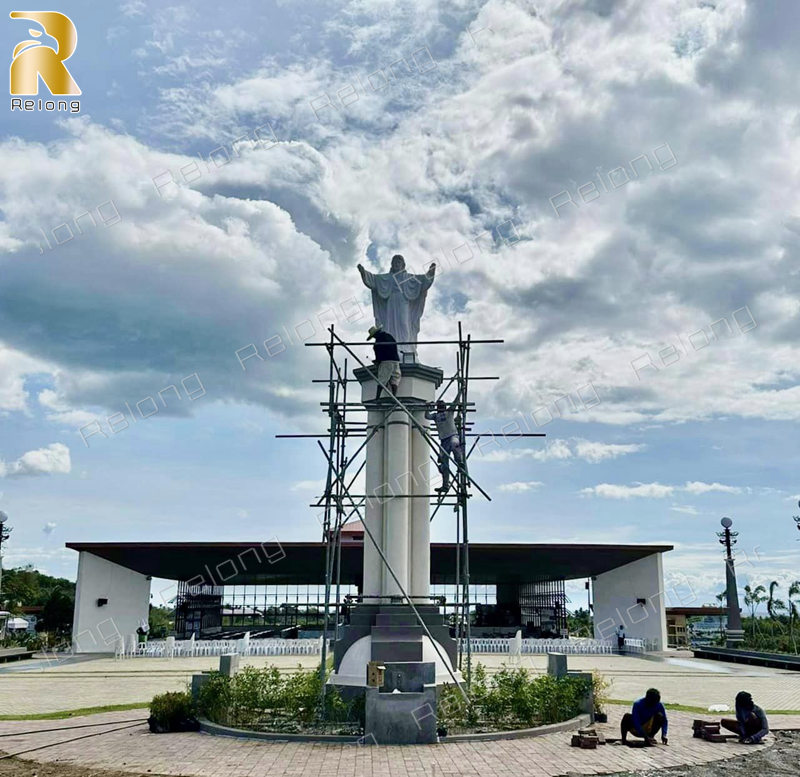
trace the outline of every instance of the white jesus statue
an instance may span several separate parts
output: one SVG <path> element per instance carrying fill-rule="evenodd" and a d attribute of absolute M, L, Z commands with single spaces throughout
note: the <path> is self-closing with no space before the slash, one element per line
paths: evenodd
<path fill-rule="evenodd" d="M 391 334 L 399 344 L 397 349 L 403 354 L 410 354 L 410 361 L 416 361 L 416 346 L 407 342 L 417 340 L 421 317 L 424 310 L 427 292 L 434 280 L 436 264 L 432 263 L 425 274 L 416 274 L 408 273 L 405 268 L 405 261 L 402 255 L 397 254 L 392 257 L 390 273 L 370 273 L 360 263 L 358 267 L 363 283 L 371 290 L 375 324 L 382 326 L 383 330 Z"/>

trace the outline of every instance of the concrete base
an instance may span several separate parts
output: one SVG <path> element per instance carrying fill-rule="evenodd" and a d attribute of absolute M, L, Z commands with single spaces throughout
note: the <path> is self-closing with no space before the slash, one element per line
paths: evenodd
<path fill-rule="evenodd" d="M 562 653 L 547 653 L 548 663 L 548 674 L 557 677 L 567 676 L 568 670 L 567 655 Z"/>
<path fill-rule="evenodd" d="M 431 662 L 397 662 L 387 664 L 382 688 L 369 688 L 366 693 L 365 708 L 365 740 L 375 744 L 428 744 L 437 742 L 437 697 L 435 681 L 435 664 Z"/>
<path fill-rule="evenodd" d="M 744 630 L 740 629 L 732 629 L 728 628 L 726 631 L 726 647 L 731 648 L 740 648 L 744 640 Z"/>
<path fill-rule="evenodd" d="M 457 651 L 456 641 L 449 636 L 449 628 L 443 625 L 443 619 L 436 606 L 420 605 L 417 609 L 435 640 L 445 661 L 439 655 L 419 624 L 410 607 L 369 605 L 362 604 L 354 608 L 351 614 L 351 623 L 340 630 L 340 639 L 334 644 L 334 671 L 328 681 L 335 685 L 362 688 L 367 688 L 367 664 L 371 661 L 380 661 L 388 668 L 396 664 L 431 663 L 434 668 L 433 684 L 453 683 L 449 669 L 455 666 Z M 456 671 L 456 678 L 461 682 L 461 675 Z"/>
<path fill-rule="evenodd" d="M 426 684 L 420 692 L 394 693 L 384 693 L 375 687 L 367 690 L 365 710 L 366 716 L 365 741 L 376 744 L 432 744 L 438 742 L 436 710 L 437 705 L 436 688 L 434 684 Z"/>

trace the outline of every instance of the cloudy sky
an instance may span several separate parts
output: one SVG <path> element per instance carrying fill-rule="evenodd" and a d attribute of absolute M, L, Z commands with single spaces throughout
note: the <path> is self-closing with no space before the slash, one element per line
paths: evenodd
<path fill-rule="evenodd" d="M 413 269 L 439 264 L 419 337 L 452 339 L 459 320 L 475 338 L 505 338 L 505 345 L 475 346 L 472 371 L 502 379 L 474 385 L 477 430 L 494 432 L 472 457 L 472 472 L 494 501 L 472 500 L 473 540 L 674 543 L 664 563 L 669 584 L 689 603 L 708 601 L 722 588 L 723 568 L 715 533 L 724 514 L 739 528 L 741 582 L 800 578 L 796 529 L 800 354 L 798 144 L 796 2 L 724 0 L 520 0 L 240 2 L 230 14 L 212 2 L 64 2 L 57 6 L 77 24 L 79 46 L 67 65 L 82 91 L 80 114 L 3 111 L 0 147 L 0 503 L 15 529 L 4 560 L 74 577 L 78 560 L 65 541 L 317 539 L 320 527 L 307 505 L 325 471 L 313 441 L 275 441 L 274 434 L 322 430 L 324 353 L 304 346 L 330 323 L 357 340 L 371 323 L 369 299 L 355 266 L 386 270 L 391 254 L 402 250 Z M 0 25 L 4 51 L 26 38 L 26 21 L 6 19 Z M 421 359 L 452 370 L 453 352 L 429 346 Z M 451 539 L 452 519 L 436 519 L 434 539 Z M 546 439 L 507 440 L 502 433 L 545 431 Z"/>

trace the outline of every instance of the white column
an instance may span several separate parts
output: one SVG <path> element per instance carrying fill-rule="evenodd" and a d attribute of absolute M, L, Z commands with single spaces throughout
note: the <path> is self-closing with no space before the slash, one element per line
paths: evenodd
<path fill-rule="evenodd" d="M 384 500 L 384 544 L 383 549 L 389 563 L 403 588 L 408 592 L 409 582 L 409 511 L 412 500 L 406 496 L 409 492 L 409 418 L 399 409 L 390 413 L 386 425 L 386 436 L 384 478 L 386 482 L 385 492 L 387 496 Z M 385 596 L 401 595 L 401 591 L 388 569 L 383 570 L 383 592 Z M 397 498 L 390 495 L 397 494 Z"/>
<path fill-rule="evenodd" d="M 417 428 L 410 427 L 411 443 L 411 474 L 410 483 L 413 493 L 424 495 L 411 500 L 410 563 L 411 567 L 410 596 L 424 598 L 430 593 L 430 512 L 429 508 L 430 480 L 430 459 L 431 449 Z M 413 415 L 417 423 L 424 427 L 425 423 L 423 410 L 416 410 Z M 420 603 L 429 603 L 426 599 Z"/>
<path fill-rule="evenodd" d="M 369 410 L 367 434 L 377 425 L 378 430 L 366 445 L 365 481 L 367 497 L 364 514 L 365 522 L 379 546 L 383 549 L 384 543 L 383 512 L 382 498 L 378 498 L 384 491 L 384 451 L 385 437 L 383 425 L 384 413 L 379 410 Z M 369 536 L 365 534 L 364 541 L 363 585 L 362 594 L 366 597 L 371 595 L 380 596 L 382 589 L 382 573 L 383 563 L 378 552 Z"/>

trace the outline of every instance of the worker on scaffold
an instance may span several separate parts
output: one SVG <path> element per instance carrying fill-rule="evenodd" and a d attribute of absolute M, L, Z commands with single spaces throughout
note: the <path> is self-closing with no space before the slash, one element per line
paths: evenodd
<path fill-rule="evenodd" d="M 458 406 L 460 394 L 449 408 L 443 400 L 436 401 L 435 408 L 425 413 L 426 418 L 435 422 L 440 442 L 440 449 L 437 462 L 439 471 L 442 477 L 442 485 L 434 490 L 438 493 L 445 493 L 449 490 L 450 478 L 449 458 L 451 453 L 460 469 L 466 469 L 465 457 L 457 427 L 454 410 Z"/>
<path fill-rule="evenodd" d="M 375 339 L 374 347 L 375 357 L 374 363 L 377 368 L 377 376 L 378 384 L 377 388 L 376 401 L 380 398 L 384 385 L 396 396 L 401 378 L 400 361 L 397 344 L 393 335 L 383 330 L 381 325 L 371 326 L 368 332 L 368 339 Z"/>

